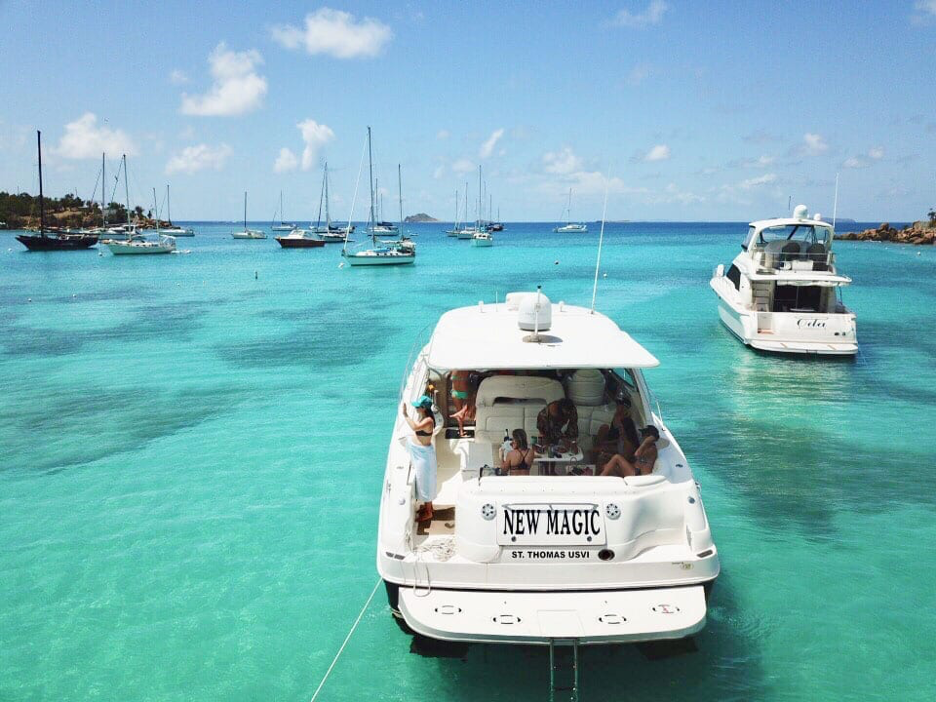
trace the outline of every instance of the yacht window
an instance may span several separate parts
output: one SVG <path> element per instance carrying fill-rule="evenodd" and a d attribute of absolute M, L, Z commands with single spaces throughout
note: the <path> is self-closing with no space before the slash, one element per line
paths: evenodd
<path fill-rule="evenodd" d="M 747 251 L 754 237 L 755 231 L 755 227 L 750 226 L 746 237 L 742 244 L 742 249 Z"/>
<path fill-rule="evenodd" d="M 630 390 L 637 391 L 637 382 L 631 370 L 627 369 L 615 369 L 613 372 L 620 383 L 626 385 Z"/>
<path fill-rule="evenodd" d="M 795 286 L 778 284 L 775 289 L 773 312 L 780 312 L 816 312 L 821 310 L 822 288 L 818 286 Z"/>
<path fill-rule="evenodd" d="M 733 264 L 732 264 L 727 272 L 726 276 L 733 284 L 736 289 L 740 289 L 740 272 L 738 268 Z"/>
<path fill-rule="evenodd" d="M 774 241 L 788 241 L 797 242 L 808 246 L 818 243 L 828 246 L 831 236 L 829 227 L 806 224 L 797 224 L 795 225 L 783 225 L 766 228 L 760 231 L 757 242 L 758 247 Z"/>

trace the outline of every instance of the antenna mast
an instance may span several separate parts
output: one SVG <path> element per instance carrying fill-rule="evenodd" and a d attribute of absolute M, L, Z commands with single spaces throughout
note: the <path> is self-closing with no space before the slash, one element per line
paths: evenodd
<path fill-rule="evenodd" d="M 835 188 L 832 223 L 833 231 L 836 225 L 837 211 L 838 190 L 839 186 L 839 173 L 836 174 Z"/>

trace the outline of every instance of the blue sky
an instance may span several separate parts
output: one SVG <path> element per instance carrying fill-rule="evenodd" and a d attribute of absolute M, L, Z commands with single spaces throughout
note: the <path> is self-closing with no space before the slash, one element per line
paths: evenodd
<path fill-rule="evenodd" d="M 469 181 L 472 200 L 477 197 L 477 165 L 483 165 L 489 191 L 504 220 L 557 220 L 572 186 L 574 219 L 598 220 L 605 188 L 610 189 L 609 219 L 742 220 L 782 214 L 789 198 L 831 215 L 835 175 L 840 174 L 839 215 L 864 220 L 910 220 L 936 205 L 936 113 L 932 89 L 936 72 L 936 0 L 895 0 L 888 2 L 691 2 L 641 0 L 609 3 L 238 3 L 82 3 L 1 2 L 3 99 L 0 109 L 0 190 L 36 189 L 34 129 L 43 129 L 46 184 L 52 195 L 74 190 L 89 197 L 104 147 L 113 173 L 121 151 L 129 151 L 132 204 L 152 202 L 151 188 L 171 183 L 175 219 L 237 219 L 244 189 L 250 191 L 251 219 L 271 218 L 283 189 L 287 218 L 310 219 L 317 210 L 323 160 L 329 160 L 334 212 L 347 218 L 367 124 L 374 128 L 375 161 L 388 215 L 396 212 L 396 163 L 403 166 L 405 210 L 452 218 L 455 191 Z M 355 208 L 356 219 L 365 213 L 363 200 Z"/>

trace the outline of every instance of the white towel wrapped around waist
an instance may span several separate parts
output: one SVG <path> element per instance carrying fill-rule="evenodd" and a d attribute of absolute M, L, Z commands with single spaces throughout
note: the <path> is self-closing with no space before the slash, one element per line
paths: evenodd
<path fill-rule="evenodd" d="M 411 439 L 409 443 L 409 449 L 411 454 L 415 475 L 416 494 L 418 501 L 429 502 L 436 498 L 437 490 L 437 462 L 435 449 L 433 445 L 425 446 Z"/>

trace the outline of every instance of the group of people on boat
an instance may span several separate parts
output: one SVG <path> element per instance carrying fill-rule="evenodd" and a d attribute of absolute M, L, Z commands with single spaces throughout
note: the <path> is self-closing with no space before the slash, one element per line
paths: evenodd
<path fill-rule="evenodd" d="M 592 474 L 600 476 L 632 477 L 651 473 L 657 459 L 659 430 L 650 423 L 639 431 L 632 417 L 630 395 L 622 392 L 617 395 L 615 412 L 609 423 L 600 426 L 586 461 L 595 467 L 578 468 L 575 474 Z M 549 403 L 538 413 L 536 423 L 537 435 L 531 440 L 524 428 L 516 428 L 510 433 L 509 445 L 501 448 L 499 471 L 501 475 L 516 476 L 529 475 L 537 458 L 567 454 L 579 454 L 579 416 L 572 399 L 562 398 Z M 413 433 L 410 446 L 414 469 L 417 498 L 422 504 L 417 516 L 417 522 L 430 522 L 433 515 L 433 501 L 437 492 L 437 464 L 433 439 L 438 420 L 433 410 L 434 387 L 430 384 L 426 393 L 412 403 L 415 413 L 411 415 L 408 403 L 403 403 L 402 414 Z M 476 411 L 475 398 L 482 374 L 472 371 L 454 371 L 450 374 L 451 396 L 455 411 L 449 416 L 458 423 L 460 437 L 466 437 L 466 426 L 474 422 Z"/>

